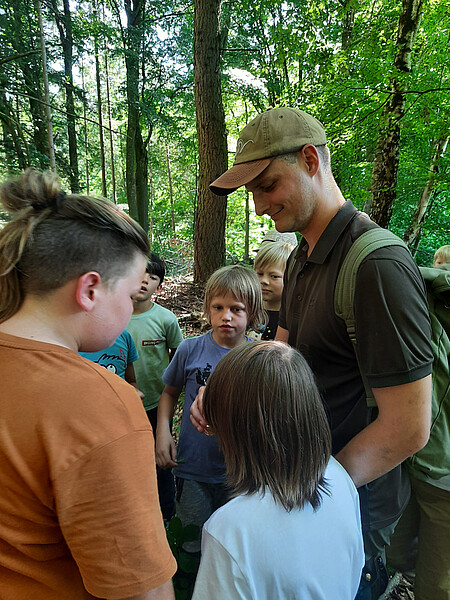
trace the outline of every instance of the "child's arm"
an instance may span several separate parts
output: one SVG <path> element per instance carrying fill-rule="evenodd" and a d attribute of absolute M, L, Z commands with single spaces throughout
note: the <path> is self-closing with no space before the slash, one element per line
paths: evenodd
<path fill-rule="evenodd" d="M 156 440 L 156 461 L 158 466 L 165 469 L 177 466 L 177 460 L 176 445 L 170 430 L 174 412 L 182 389 L 174 386 L 165 385 L 158 404 Z"/>
<path fill-rule="evenodd" d="M 136 380 L 135 372 L 133 363 L 128 363 L 126 368 L 125 371 L 125 380 L 136 389 L 137 393 L 141 400 L 145 399 L 144 398 L 144 394 L 138 387 Z"/>

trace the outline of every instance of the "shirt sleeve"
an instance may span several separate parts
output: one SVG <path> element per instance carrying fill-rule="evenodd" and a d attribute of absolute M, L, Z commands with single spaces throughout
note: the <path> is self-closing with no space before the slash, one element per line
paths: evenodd
<path fill-rule="evenodd" d="M 163 374 L 162 380 L 167 385 L 173 386 L 181 389 L 185 384 L 185 377 L 188 354 L 188 349 L 187 340 L 184 340 L 177 349 L 171 361 Z"/>
<path fill-rule="evenodd" d="M 126 329 L 124 333 L 125 333 L 128 345 L 128 351 L 127 364 L 133 363 L 134 362 L 138 360 L 139 356 L 135 344 L 131 335 Z"/>
<path fill-rule="evenodd" d="M 227 598 L 235 600 L 247 600 L 253 597 L 246 579 L 235 559 L 231 555 L 215 537 L 213 537 L 204 527 L 202 535 L 202 555 L 193 595 L 193 600 L 210 600 L 213 598 Z"/>
<path fill-rule="evenodd" d="M 173 315 L 173 319 L 168 323 L 167 330 L 167 336 L 166 338 L 167 342 L 167 346 L 169 349 L 176 348 L 180 345 L 183 340 L 183 335 L 179 326 L 178 321 L 175 315 Z"/>
<path fill-rule="evenodd" d="M 96 597 L 116 599 L 132 596 L 156 588 L 170 579 L 176 570 L 176 564 L 167 542 L 158 500 L 155 470 L 150 468 L 154 461 L 154 441 L 150 431 L 138 429 L 92 451 L 78 460 L 55 479 L 54 484 L 57 514 L 64 537 L 80 571 L 86 589 Z"/>
<path fill-rule="evenodd" d="M 384 248 L 372 255 L 362 263 L 358 271 L 354 305 L 358 359 L 371 387 L 387 387 L 409 383 L 423 378 L 431 373 L 433 357 L 431 345 L 431 329 L 424 285 L 419 271 L 413 262 L 403 249 Z M 393 260 L 394 251 L 397 257 Z"/>

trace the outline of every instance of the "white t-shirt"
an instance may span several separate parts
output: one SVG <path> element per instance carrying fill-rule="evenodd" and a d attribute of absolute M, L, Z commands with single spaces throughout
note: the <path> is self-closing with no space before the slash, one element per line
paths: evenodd
<path fill-rule="evenodd" d="M 359 585 L 364 558 L 360 519 L 359 499 L 355 486 L 344 469 L 335 459 L 331 458 L 325 474 L 330 495 L 322 493 L 321 507 L 314 513 L 310 503 L 301 510 L 295 509 L 289 512 L 275 502 L 270 493 L 237 497 L 216 511 L 204 525 L 202 537 L 202 557 L 192 600 L 227 599 L 268 600 L 354 600 Z"/>

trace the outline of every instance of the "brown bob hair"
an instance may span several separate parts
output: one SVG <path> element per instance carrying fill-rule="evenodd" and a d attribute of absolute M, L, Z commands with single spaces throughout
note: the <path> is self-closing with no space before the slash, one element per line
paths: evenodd
<path fill-rule="evenodd" d="M 331 434 L 321 399 L 310 368 L 300 353 L 286 344 L 279 342 L 268 341 L 242 344 L 230 351 L 218 364 L 208 380 L 203 399 L 204 416 L 216 437 L 225 459 L 228 483 L 234 496 L 270 491 L 275 501 L 279 503 L 288 511 L 296 508 L 301 509 L 308 501 L 315 510 L 320 506 L 322 492 L 327 492 L 324 473 L 331 454 Z"/>

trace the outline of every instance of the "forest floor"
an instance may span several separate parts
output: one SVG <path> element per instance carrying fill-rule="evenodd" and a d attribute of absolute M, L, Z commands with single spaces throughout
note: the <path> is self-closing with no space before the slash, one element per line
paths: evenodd
<path fill-rule="evenodd" d="M 157 302 L 174 313 L 177 317 L 181 328 L 185 337 L 192 337 L 206 332 L 209 328 L 208 324 L 203 315 L 203 297 L 204 289 L 202 286 L 192 283 L 191 279 L 184 276 L 170 277 L 164 280 L 162 291 L 157 298 Z M 414 600 L 414 595 L 412 585 L 400 575 L 394 589 L 383 595 L 380 600 Z M 175 417 L 176 421 L 180 416 L 178 412 Z"/>

